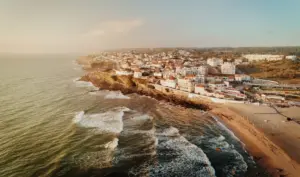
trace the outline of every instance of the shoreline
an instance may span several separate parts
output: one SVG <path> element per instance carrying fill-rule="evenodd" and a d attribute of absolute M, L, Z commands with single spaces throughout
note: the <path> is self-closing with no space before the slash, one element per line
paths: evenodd
<path fill-rule="evenodd" d="M 299 176 L 300 166 L 297 162 L 293 159 L 280 147 L 253 124 L 248 120 L 234 111 L 227 107 L 218 107 L 211 110 L 210 112 L 218 117 L 220 121 L 231 130 L 245 145 L 245 149 L 254 157 L 255 161 L 263 167 L 273 176 L 290 176 L 295 177 Z"/>
<path fill-rule="evenodd" d="M 140 95 L 145 95 L 157 99 L 158 101 L 163 100 L 189 108 L 201 109 L 210 113 L 217 117 L 227 127 L 245 144 L 245 149 L 253 156 L 255 161 L 263 167 L 273 176 L 298 176 L 298 171 L 300 171 L 300 166 L 297 162 L 290 158 L 284 150 L 272 141 L 257 127 L 250 122 L 244 119 L 241 114 L 226 107 L 226 104 L 218 104 L 207 101 L 198 101 L 172 94 L 167 94 L 146 86 L 149 86 L 141 80 L 126 76 L 116 76 L 108 72 L 90 71 L 85 76 L 81 77 L 80 81 L 88 81 L 94 84 L 97 88 L 111 90 L 115 91 L 118 90 L 125 94 L 136 93 Z"/>

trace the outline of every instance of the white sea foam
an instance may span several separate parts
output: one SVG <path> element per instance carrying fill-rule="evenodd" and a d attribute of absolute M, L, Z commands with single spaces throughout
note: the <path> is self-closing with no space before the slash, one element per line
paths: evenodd
<path fill-rule="evenodd" d="M 223 124 L 218 120 L 219 119 L 214 116 L 212 116 L 213 118 L 221 128 L 230 134 L 233 138 L 237 140 L 241 143 L 242 143 L 243 147 L 244 146 L 246 145 L 237 137 L 236 136 L 234 133 Z"/>
<path fill-rule="evenodd" d="M 74 84 L 75 82 L 76 87 L 85 88 L 91 88 L 93 90 L 98 90 L 98 88 L 94 86 L 91 82 L 82 81 L 78 80 L 81 78 L 76 78 L 74 79 L 73 80 Z"/>
<path fill-rule="evenodd" d="M 145 121 L 154 119 L 150 116 L 146 114 L 141 115 L 135 116 L 134 116 L 129 119 L 129 120 L 136 121 Z"/>
<path fill-rule="evenodd" d="M 83 118 L 84 114 L 84 111 L 79 111 L 81 112 L 76 113 L 75 118 L 74 116 L 73 122 L 76 123 L 80 122 Z"/>
<path fill-rule="evenodd" d="M 101 90 L 99 91 L 91 91 L 90 90 L 89 95 L 98 96 L 104 96 L 108 93 L 106 92 L 110 92 L 105 90 Z"/>
<path fill-rule="evenodd" d="M 73 122 L 82 127 L 91 128 L 95 128 L 99 131 L 101 132 L 120 133 L 123 129 L 123 118 L 124 112 L 129 111 L 131 110 L 125 107 L 119 107 L 121 108 L 116 108 L 103 113 L 95 114 L 86 114 L 85 115 L 83 111 L 80 112 L 74 117 Z"/>
<path fill-rule="evenodd" d="M 211 138 L 207 141 L 210 143 L 210 147 L 214 150 L 214 149 L 219 148 L 222 150 L 228 149 L 231 146 L 225 141 L 225 137 L 221 135 L 220 136 L 215 138 Z"/>
<path fill-rule="evenodd" d="M 113 140 L 105 144 L 104 147 L 108 149 L 115 149 L 118 145 L 118 138 L 114 138 Z"/>
<path fill-rule="evenodd" d="M 150 127 L 143 128 L 144 125 L 148 126 L 151 122 L 153 119 L 154 118 L 146 114 L 135 113 L 123 122 L 126 124 L 126 128 L 123 132 L 122 134 L 126 136 L 128 135 L 137 134 L 143 134 L 147 135 L 151 137 L 154 137 L 155 133 L 156 130 L 154 126 L 150 129 L 148 128 Z"/>
<path fill-rule="evenodd" d="M 123 122 L 124 124 L 124 129 L 121 133 L 119 138 L 122 140 L 130 141 L 126 147 L 118 147 L 115 154 L 114 160 L 114 164 L 125 163 L 128 161 L 132 161 L 135 158 L 149 158 L 155 155 L 156 153 L 157 138 L 155 136 L 155 128 L 152 123 L 153 118 L 146 114 L 139 113 L 139 112 L 132 111 L 125 117 Z"/>
<path fill-rule="evenodd" d="M 187 139 L 180 135 L 178 129 L 174 128 L 175 127 L 171 127 L 161 131 L 163 133 L 159 133 L 158 136 L 159 141 L 157 146 L 158 156 L 165 160 L 159 163 L 154 166 L 151 166 L 151 171 L 150 169 L 151 176 L 215 176 L 215 171 L 206 155 L 202 150 L 202 149 L 191 143 Z"/>
<path fill-rule="evenodd" d="M 115 91 L 103 90 L 99 90 L 101 91 L 97 91 L 89 92 L 90 95 L 103 96 L 104 96 L 104 99 L 130 99 L 130 97 L 124 95 L 119 91 Z"/>
<path fill-rule="evenodd" d="M 233 155 L 231 155 L 231 159 L 229 163 L 222 169 L 225 174 L 227 174 L 228 177 L 231 177 L 236 176 L 237 173 L 246 172 L 248 167 L 246 162 L 244 160 L 243 156 L 238 152 L 234 149 L 233 149 L 229 152 Z"/>
<path fill-rule="evenodd" d="M 155 128 L 153 127 L 152 129 L 148 130 L 135 130 L 127 131 L 129 130 L 124 130 L 123 135 L 127 136 L 127 135 L 142 134 L 150 136 L 154 136 L 155 134 Z"/>
<path fill-rule="evenodd" d="M 227 163 L 222 169 L 222 170 L 226 176 L 235 176 L 235 174 L 242 173 L 247 171 L 248 166 L 243 157 L 235 148 L 234 146 L 229 144 L 224 136 L 220 135 L 220 136 L 208 139 L 209 144 L 209 148 L 213 151 L 215 151 L 218 147 L 221 150 L 220 155 L 222 155 L 222 153 L 226 153 L 226 156 L 230 158 Z"/>
<path fill-rule="evenodd" d="M 158 131 L 156 134 L 156 135 L 161 136 L 179 136 L 179 130 L 178 129 L 173 127 L 168 127 L 170 128 L 163 129 L 162 131 Z"/>
<path fill-rule="evenodd" d="M 80 78 L 81 77 L 78 77 L 74 79 L 73 78 L 73 82 L 77 82 Z"/>
<path fill-rule="evenodd" d="M 109 92 L 107 95 L 106 94 L 104 98 L 107 99 L 130 99 L 130 97 L 124 95 L 119 91 L 113 91 Z"/>

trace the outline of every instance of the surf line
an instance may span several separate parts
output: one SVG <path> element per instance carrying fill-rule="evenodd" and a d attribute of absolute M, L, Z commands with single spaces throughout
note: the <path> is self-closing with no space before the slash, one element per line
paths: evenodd
<path fill-rule="evenodd" d="M 244 150 L 245 150 L 245 146 L 247 146 L 233 133 L 235 132 L 233 132 L 224 124 L 220 118 L 217 118 L 219 117 L 208 112 L 203 113 L 206 114 L 207 114 L 212 117 L 221 128 L 230 134 L 230 136 L 231 136 L 242 144 Z"/>

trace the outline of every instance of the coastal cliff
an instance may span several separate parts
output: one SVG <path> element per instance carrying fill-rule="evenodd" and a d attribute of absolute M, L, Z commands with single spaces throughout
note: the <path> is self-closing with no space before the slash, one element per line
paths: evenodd
<path fill-rule="evenodd" d="M 207 111 L 211 109 L 211 103 L 204 101 L 199 101 L 193 100 L 183 96 L 172 94 L 168 94 L 155 90 L 153 86 L 148 84 L 146 80 L 142 79 L 133 78 L 132 76 L 121 76 L 113 75 L 111 72 L 93 71 L 88 73 L 79 80 L 93 83 L 93 85 L 101 89 L 113 90 L 117 91 L 118 90 L 125 94 L 137 93 L 137 94 L 149 96 L 158 100 L 162 100 L 176 104 L 182 105 L 182 106 L 190 108 L 194 108 L 203 110 Z"/>

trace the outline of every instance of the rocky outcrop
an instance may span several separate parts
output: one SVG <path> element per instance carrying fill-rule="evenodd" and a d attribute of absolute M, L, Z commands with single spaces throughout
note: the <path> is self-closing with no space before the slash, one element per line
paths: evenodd
<path fill-rule="evenodd" d="M 150 96 L 158 100 L 164 100 L 172 103 L 181 105 L 190 108 L 195 108 L 203 110 L 210 110 L 211 108 L 209 104 L 201 103 L 188 99 L 188 98 L 173 94 L 166 94 L 157 90 L 155 90 L 153 86 L 148 84 L 146 80 L 134 78 L 130 76 L 118 76 L 113 74 L 109 72 L 94 71 L 90 72 L 79 80 L 92 82 L 95 86 L 101 89 L 114 90 L 120 90 L 124 94 L 136 93 L 142 95 Z"/>

